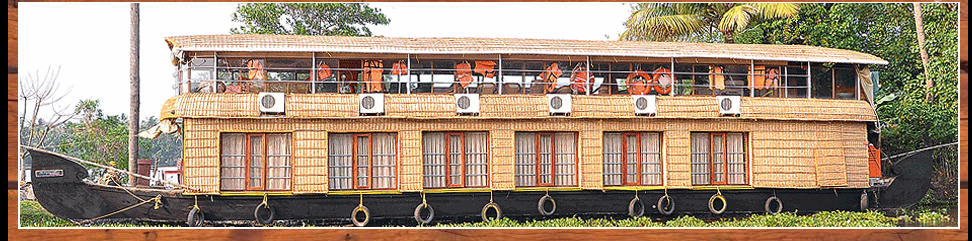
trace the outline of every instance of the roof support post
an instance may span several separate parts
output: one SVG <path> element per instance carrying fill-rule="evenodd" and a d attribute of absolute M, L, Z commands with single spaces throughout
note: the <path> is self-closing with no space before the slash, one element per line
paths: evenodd
<path fill-rule="evenodd" d="M 411 94 L 412 85 L 411 84 L 411 59 L 410 54 L 405 55 L 407 56 L 407 60 L 406 63 L 407 73 L 406 88 L 406 92 L 407 94 Z M 400 83 L 400 78 L 399 81 Z"/>
<path fill-rule="evenodd" d="M 671 85 L 672 91 L 670 91 L 670 96 L 674 96 L 676 95 L 678 82 L 674 75 L 675 71 L 675 64 L 674 57 L 671 57 L 670 60 L 671 65 L 669 66 L 671 67 L 670 72 L 670 77 L 672 81 Z"/>
<path fill-rule="evenodd" d="M 498 84 L 498 94 L 502 95 L 503 93 L 504 85 L 503 76 L 502 59 L 502 55 L 500 54 L 499 53 L 497 57 L 498 61 L 498 66 L 497 64 L 498 72 L 497 82 Z"/>
<path fill-rule="evenodd" d="M 755 72 L 754 65 L 754 61 L 750 59 L 750 63 L 749 80 L 750 96 L 751 98 L 755 97 L 755 90 L 754 86 L 755 76 L 754 70 Z"/>
<path fill-rule="evenodd" d="M 586 56 L 586 77 L 590 79 L 594 79 L 590 72 L 591 66 L 590 56 Z M 587 78 L 584 81 L 586 90 L 586 94 L 589 95 L 591 94 L 593 87 L 593 83 L 589 83 Z"/>
<path fill-rule="evenodd" d="M 312 52 L 312 56 L 311 75 L 311 82 L 312 84 L 311 93 L 314 94 L 316 93 L 316 88 L 317 80 L 316 75 L 317 71 L 316 52 Z"/>
<path fill-rule="evenodd" d="M 807 62 L 807 84 L 807 99 L 810 99 L 812 96 L 812 73 L 812 69 L 808 60 Z"/>

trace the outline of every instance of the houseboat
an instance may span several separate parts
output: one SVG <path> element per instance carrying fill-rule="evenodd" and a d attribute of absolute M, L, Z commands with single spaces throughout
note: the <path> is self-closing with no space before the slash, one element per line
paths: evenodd
<path fill-rule="evenodd" d="M 423 224 L 454 217 L 480 216 L 485 220 L 503 217 L 626 214 L 635 217 L 648 216 L 839 210 L 905 206 L 917 202 L 927 190 L 926 168 L 910 168 L 895 174 L 914 178 L 881 177 L 880 139 L 870 65 L 884 65 L 889 62 L 867 53 L 813 46 L 489 38 L 412 38 L 266 35 L 201 35 L 164 38 L 172 52 L 175 96 L 162 105 L 159 124 L 147 136 L 177 132 L 184 138 L 180 188 L 170 190 L 83 182 L 88 172 L 70 157 L 32 148 L 34 190 L 41 204 L 58 217 L 70 220 L 115 218 L 186 221 L 191 227 L 222 220 L 252 220 L 265 225 L 277 220 L 346 220 L 365 227 L 371 219 L 412 218 Z"/>

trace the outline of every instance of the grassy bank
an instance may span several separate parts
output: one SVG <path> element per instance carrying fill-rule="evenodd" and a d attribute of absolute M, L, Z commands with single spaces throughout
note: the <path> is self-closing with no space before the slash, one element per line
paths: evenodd
<path fill-rule="evenodd" d="M 954 219 L 950 217 L 948 213 L 954 205 L 932 206 L 918 205 L 892 214 L 877 211 L 857 212 L 840 211 L 824 212 L 807 215 L 798 215 L 791 213 L 781 213 L 776 215 L 760 214 L 754 214 L 749 216 L 708 221 L 691 216 L 683 216 L 665 221 L 654 221 L 649 218 L 629 218 L 625 219 L 595 218 L 586 219 L 578 217 L 541 220 L 519 221 L 505 218 L 488 222 L 479 222 L 439 224 L 430 227 L 653 227 L 657 228 L 680 227 L 849 227 L 857 227 L 944 226 L 955 225 Z M 40 204 L 34 201 L 21 201 L 20 206 L 20 219 L 22 227 L 80 227 L 72 223 L 55 217 L 43 209 Z M 96 222 L 85 226 L 96 227 L 176 227 L 178 225 L 140 222 L 122 222 L 114 223 Z"/>

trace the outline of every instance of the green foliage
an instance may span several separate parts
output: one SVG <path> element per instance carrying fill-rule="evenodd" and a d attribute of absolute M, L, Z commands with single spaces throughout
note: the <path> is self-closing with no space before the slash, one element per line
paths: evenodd
<path fill-rule="evenodd" d="M 243 23 L 243 26 L 230 29 L 232 34 L 277 34 L 300 35 L 326 35 L 349 36 L 371 36 L 372 32 L 366 25 L 371 24 L 387 25 L 391 21 L 378 9 L 369 7 L 367 3 L 240 3 L 231 21 Z"/>
<path fill-rule="evenodd" d="M 771 44 L 797 44 L 854 50 L 875 55 L 888 61 L 889 65 L 873 65 L 870 70 L 880 72 L 880 93 L 876 94 L 878 99 L 893 93 L 899 97 L 877 107 L 879 119 L 887 125 L 882 131 L 882 150 L 886 153 L 898 153 L 923 147 L 957 141 L 957 117 L 958 19 L 957 5 L 946 3 L 923 4 L 923 10 L 926 38 L 926 47 L 930 57 L 930 76 L 936 86 L 930 90 L 936 98 L 932 103 L 925 100 L 924 76 L 917 44 L 917 38 L 911 4 L 875 3 L 849 3 L 827 4 L 804 3 L 797 17 L 771 20 L 758 24 L 751 29 L 741 32 L 737 42 Z"/>
<path fill-rule="evenodd" d="M 175 166 L 177 161 L 182 158 L 182 136 L 178 132 L 171 134 L 163 134 L 154 139 L 139 138 L 140 145 L 139 158 L 144 159 L 149 159 L 157 161 L 158 166 Z M 159 122 L 158 117 L 151 116 L 146 119 L 142 120 L 140 124 L 140 131 L 146 130 L 158 124 Z"/>
<path fill-rule="evenodd" d="M 782 213 L 774 215 L 766 214 L 755 214 L 742 218 L 721 219 L 712 221 L 706 221 L 694 216 L 682 216 L 663 222 L 656 222 L 647 217 L 616 220 L 607 218 L 584 219 L 576 217 L 527 221 L 522 223 L 508 218 L 484 222 L 449 224 L 439 224 L 435 227 L 896 227 L 900 219 L 888 217 L 877 211 L 858 212 L 838 211 L 828 211 L 807 215 L 797 215 L 793 213 Z M 938 214 L 930 212 L 923 212 L 915 214 L 927 219 L 926 224 L 938 224 L 948 220 L 946 216 Z"/>
<path fill-rule="evenodd" d="M 758 22 L 764 19 L 784 18 L 796 15 L 799 9 L 799 5 L 794 3 L 638 3 L 632 5 L 632 12 L 625 24 L 626 29 L 620 38 L 626 40 L 639 40 L 660 41 L 681 40 L 710 42 L 721 41 L 732 43 L 736 32 L 746 29 L 751 23 Z"/>
<path fill-rule="evenodd" d="M 124 170 L 128 170 L 128 117 L 124 115 L 105 116 L 101 109 L 99 100 L 82 100 L 77 104 L 76 111 L 81 117 L 80 123 L 69 122 L 64 125 L 67 132 L 65 137 L 55 151 L 81 159 L 109 165 L 114 162 L 114 167 Z"/>

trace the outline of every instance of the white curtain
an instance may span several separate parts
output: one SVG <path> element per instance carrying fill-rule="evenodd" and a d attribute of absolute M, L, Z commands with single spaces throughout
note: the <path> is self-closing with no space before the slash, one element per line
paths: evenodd
<path fill-rule="evenodd" d="M 552 135 L 546 134 L 536 135 L 537 141 L 537 150 L 538 160 L 537 165 L 539 165 L 539 173 L 537 173 L 538 177 L 538 185 L 543 184 L 552 184 L 552 161 L 551 157 L 552 153 L 551 146 L 553 139 Z"/>
<path fill-rule="evenodd" d="M 244 141 L 244 134 L 238 133 L 223 133 L 221 136 L 221 170 L 220 189 L 232 191 L 245 189 L 245 169 L 244 160 L 245 156 Z"/>
<path fill-rule="evenodd" d="M 328 167 L 329 189 L 336 190 L 345 190 L 352 189 L 352 138 L 351 134 L 330 134 L 328 140 L 329 146 Z"/>
<path fill-rule="evenodd" d="M 660 134 L 658 133 L 642 133 L 641 137 L 642 173 L 642 185 L 662 185 L 662 174 Z"/>
<path fill-rule="evenodd" d="M 263 188 L 264 186 L 263 182 L 264 176 L 264 151 L 263 135 L 249 135 L 250 152 L 248 161 L 250 170 L 249 183 L 249 188 Z"/>
<path fill-rule="evenodd" d="M 577 147 L 576 142 L 576 134 L 568 132 L 555 133 L 556 140 L 555 141 L 556 148 L 555 153 L 556 170 L 555 175 L 556 179 L 553 185 L 560 186 L 575 186 L 576 184 L 577 157 L 576 152 Z"/>
<path fill-rule="evenodd" d="M 451 134 L 447 136 L 448 140 L 449 154 L 448 161 L 449 159 L 449 185 L 454 186 L 462 186 L 463 182 L 463 169 L 462 156 L 464 147 L 462 141 L 462 136 L 458 134 Z"/>
<path fill-rule="evenodd" d="M 535 133 L 523 132 L 516 132 L 515 137 L 515 186 L 536 186 L 536 142 Z"/>
<path fill-rule="evenodd" d="M 709 133 L 691 133 L 691 167 L 692 185 L 704 185 L 709 184 Z"/>
<path fill-rule="evenodd" d="M 371 154 L 370 137 L 366 135 L 353 136 L 355 144 L 355 157 L 356 173 L 357 180 L 355 180 L 355 187 L 365 187 L 369 188 L 373 187 L 370 182 L 371 172 L 370 166 L 371 162 Z"/>
<path fill-rule="evenodd" d="M 280 133 L 278 134 L 267 134 L 267 139 L 268 145 L 267 150 L 268 154 L 267 163 L 267 190 L 289 190 L 291 186 L 291 144 L 291 135 L 288 133 Z"/>
<path fill-rule="evenodd" d="M 623 156 L 622 150 L 621 133 L 605 133 L 603 139 L 604 185 L 609 186 L 617 186 L 621 185 Z"/>
<path fill-rule="evenodd" d="M 396 133 L 376 133 L 372 135 L 373 140 L 373 184 L 372 188 L 377 189 L 392 189 L 397 187 L 397 172 L 396 168 L 397 148 Z"/>
<path fill-rule="evenodd" d="M 638 165 L 639 145 L 638 136 L 635 134 L 623 135 L 624 141 L 625 149 L 625 171 L 624 175 L 625 179 L 625 184 L 638 184 Z"/>
<path fill-rule="evenodd" d="M 487 154 L 488 142 L 488 136 L 487 132 L 469 132 L 465 134 L 466 150 L 466 187 L 484 187 L 488 186 L 487 180 L 488 174 L 488 158 Z"/>
<path fill-rule="evenodd" d="M 746 184 L 745 150 L 744 147 L 744 137 L 742 133 L 729 133 L 726 135 L 727 143 L 727 149 L 728 175 L 729 175 L 728 184 Z"/>
<path fill-rule="evenodd" d="M 713 183 L 720 183 L 725 182 L 725 151 L 723 146 L 724 142 L 724 135 L 713 135 L 712 138 L 712 178 Z"/>
<path fill-rule="evenodd" d="M 423 182 L 425 188 L 445 188 L 445 146 L 444 141 L 445 135 L 442 133 L 431 132 L 423 134 Z"/>

